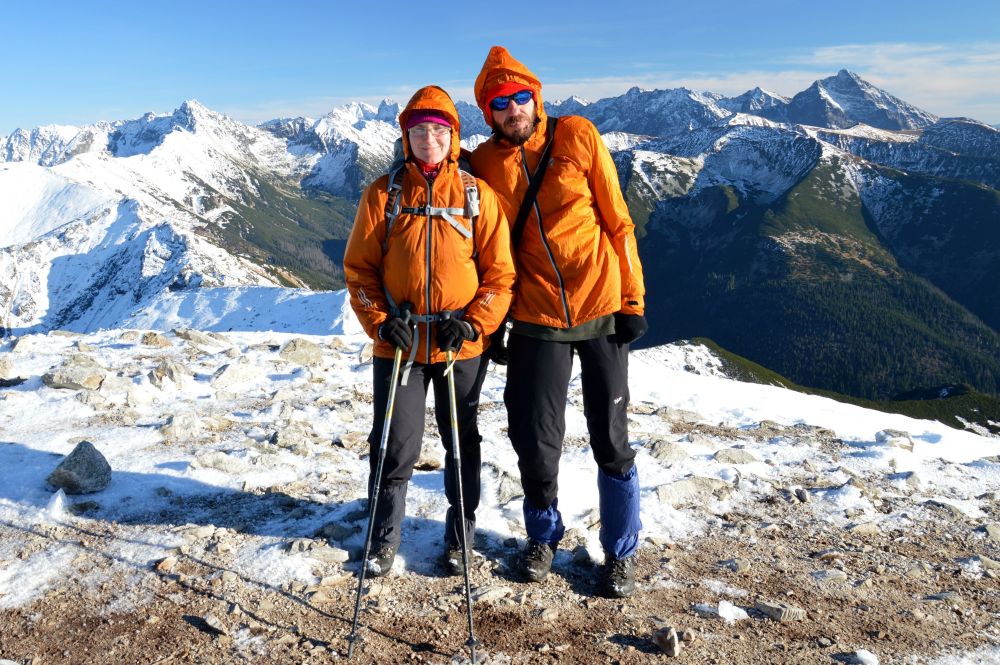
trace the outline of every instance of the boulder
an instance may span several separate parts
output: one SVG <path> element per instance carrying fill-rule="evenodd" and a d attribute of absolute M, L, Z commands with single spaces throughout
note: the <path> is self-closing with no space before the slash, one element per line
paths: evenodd
<path fill-rule="evenodd" d="M 172 344 L 165 336 L 158 332 L 151 331 L 143 334 L 141 338 L 141 342 L 143 345 L 150 346 L 157 348 L 171 348 Z"/>
<path fill-rule="evenodd" d="M 886 446 L 898 448 L 912 452 L 914 448 L 914 443 L 909 433 L 900 430 L 890 429 L 885 429 L 875 433 L 876 442 Z"/>
<path fill-rule="evenodd" d="M 211 382 L 212 386 L 217 390 L 224 390 L 234 386 L 254 381 L 260 378 L 260 371 L 244 358 L 235 362 L 222 365 L 213 375 Z"/>
<path fill-rule="evenodd" d="M 173 441 L 185 441 L 197 438 L 200 432 L 200 426 L 197 417 L 193 414 L 176 414 L 169 417 L 166 424 L 160 428 L 160 432 L 166 440 Z"/>
<path fill-rule="evenodd" d="M 287 361 L 307 366 L 321 365 L 323 358 L 322 351 L 319 346 L 312 342 L 301 338 L 296 338 L 291 340 L 283 347 L 279 353 L 279 357 Z"/>
<path fill-rule="evenodd" d="M 107 375 L 107 371 L 89 356 L 82 354 L 74 354 L 64 361 L 62 365 L 47 372 L 42 378 L 43 382 L 49 387 L 59 389 L 75 389 L 98 390 Z"/>
<path fill-rule="evenodd" d="M 651 456 L 662 464 L 669 465 L 675 462 L 681 461 L 689 458 L 688 454 L 681 446 L 674 442 L 663 440 L 652 441 L 650 452 Z"/>
<path fill-rule="evenodd" d="M 190 329 L 173 329 L 172 333 L 179 338 L 187 341 L 199 346 L 206 347 L 219 347 L 229 345 L 226 341 L 199 331 Z"/>
<path fill-rule="evenodd" d="M 739 465 L 753 463 L 759 461 L 756 457 L 747 451 L 739 448 L 726 448 L 715 453 L 714 458 L 717 462 L 724 464 Z"/>
<path fill-rule="evenodd" d="M 11 379 L 16 376 L 13 365 L 13 363 L 7 355 L 2 355 L 0 358 L 0 379 Z"/>
<path fill-rule="evenodd" d="M 721 498 L 730 492 L 730 485 L 725 481 L 715 478 L 694 476 L 657 487 L 657 496 L 661 502 L 676 508 L 689 504 L 700 504 L 712 498 Z"/>
<path fill-rule="evenodd" d="M 176 362 L 164 360 L 149 372 L 148 377 L 151 383 L 156 386 L 162 388 L 164 378 L 170 379 L 175 385 L 179 384 L 184 376 L 192 376 L 192 372 L 184 366 Z"/>
<path fill-rule="evenodd" d="M 111 481 L 111 467 L 104 456 L 88 441 L 80 441 L 70 454 L 65 457 L 47 479 L 50 484 L 63 490 L 70 495 L 99 492 L 108 487 Z"/>

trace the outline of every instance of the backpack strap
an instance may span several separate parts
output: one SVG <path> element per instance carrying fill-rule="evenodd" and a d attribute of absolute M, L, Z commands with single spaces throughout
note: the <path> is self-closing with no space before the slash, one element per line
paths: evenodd
<path fill-rule="evenodd" d="M 520 207 L 515 221 L 511 231 L 511 239 L 512 247 L 516 249 L 519 245 L 530 210 L 535 204 L 536 198 L 550 159 L 556 125 L 559 117 L 549 117 L 546 129 L 546 143 L 534 173 L 529 178 L 529 186 Z"/>
<path fill-rule="evenodd" d="M 382 244 L 383 256 L 387 251 L 388 239 L 396 219 L 401 211 L 401 197 L 403 174 L 403 166 L 398 166 L 389 173 L 389 178 L 387 190 L 387 197 L 385 209 L 386 231 Z"/>
<path fill-rule="evenodd" d="M 476 226 L 480 210 L 480 201 L 478 185 L 474 176 L 465 170 L 460 168 L 459 172 L 463 182 L 465 194 L 465 209 L 464 214 L 470 221 L 473 244 L 473 253 L 472 258 L 475 260 L 478 256 L 478 251 L 475 241 L 475 234 Z"/>

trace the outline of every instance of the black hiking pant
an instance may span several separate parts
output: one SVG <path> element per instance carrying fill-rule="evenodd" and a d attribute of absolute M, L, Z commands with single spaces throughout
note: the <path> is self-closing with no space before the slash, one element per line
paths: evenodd
<path fill-rule="evenodd" d="M 407 487 L 422 448 L 428 387 L 433 384 L 436 421 L 446 451 L 444 481 L 446 496 L 450 507 L 446 515 L 445 543 L 448 548 L 461 545 L 460 525 L 456 515 L 463 514 L 471 548 L 475 525 L 475 512 L 480 500 L 481 436 L 478 429 L 477 413 L 480 394 L 488 362 L 481 356 L 454 362 L 454 367 L 464 509 L 459 511 L 452 442 L 448 381 L 443 373 L 447 363 L 413 364 L 407 384 L 397 386 L 380 491 L 374 521 L 372 541 L 373 552 L 386 545 L 398 548 L 401 538 L 401 524 L 404 516 Z M 373 389 L 374 423 L 368 439 L 371 453 L 368 494 L 371 499 L 386 410 L 393 364 L 393 359 L 375 357 L 373 364 Z"/>
<path fill-rule="evenodd" d="M 635 453 L 629 446 L 627 430 L 627 409 L 629 398 L 627 370 L 629 346 L 617 344 L 612 336 L 572 342 L 553 342 L 511 333 L 508 344 L 509 357 L 504 398 L 508 413 L 509 436 L 516 452 L 526 503 L 538 511 L 548 510 L 558 495 L 558 470 L 565 430 L 565 414 L 574 353 L 580 358 L 584 409 L 593 455 L 600 469 L 610 476 L 623 477 L 633 468 Z"/>

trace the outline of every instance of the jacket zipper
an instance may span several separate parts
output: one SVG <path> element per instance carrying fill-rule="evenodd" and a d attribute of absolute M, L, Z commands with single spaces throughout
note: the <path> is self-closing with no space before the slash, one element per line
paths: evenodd
<path fill-rule="evenodd" d="M 542 218 L 536 196 L 536 200 L 533 203 L 538 226 L 539 234 L 556 276 L 559 284 L 560 295 L 568 328 L 573 326 L 563 278 L 554 258 L 554 256 L 549 246 L 542 224 Z M 530 187 L 530 175 L 527 166 L 527 162 L 523 144 L 520 148 L 523 172 L 525 173 L 526 179 Z"/>
<path fill-rule="evenodd" d="M 433 181 L 428 181 L 425 175 L 423 176 L 427 185 L 427 200 L 426 207 L 427 211 L 426 220 L 426 235 L 427 239 L 426 246 L 426 279 L 425 294 L 426 302 L 425 311 L 429 316 L 432 312 L 431 305 L 432 239 L 433 220 L 429 210 L 433 205 Z M 426 363 L 430 365 L 431 359 L 431 324 L 429 320 L 426 324 L 426 337 L 425 341 L 426 357 Z"/>

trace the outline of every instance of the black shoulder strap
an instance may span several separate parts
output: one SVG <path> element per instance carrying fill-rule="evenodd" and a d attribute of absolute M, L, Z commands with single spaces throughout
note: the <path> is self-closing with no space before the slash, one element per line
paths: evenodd
<path fill-rule="evenodd" d="M 387 197 L 384 214 L 386 225 L 386 229 L 382 244 L 383 255 L 386 253 L 389 236 L 393 226 L 400 212 L 400 199 L 402 187 L 403 173 L 403 165 L 396 166 L 390 171 L 387 186 Z"/>
<path fill-rule="evenodd" d="M 536 166 L 534 174 L 530 177 L 528 189 L 522 202 L 511 232 L 511 239 L 512 247 L 516 249 L 519 245 L 530 210 L 534 204 L 542 181 L 548 166 L 558 117 L 549 117 L 546 130 L 546 142 L 539 161 Z"/>

